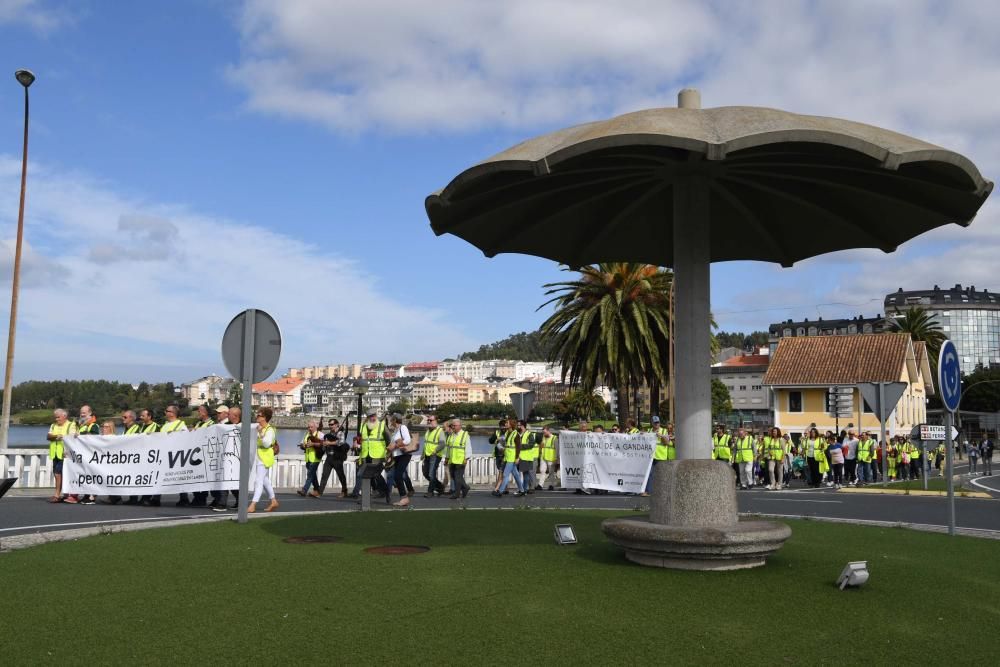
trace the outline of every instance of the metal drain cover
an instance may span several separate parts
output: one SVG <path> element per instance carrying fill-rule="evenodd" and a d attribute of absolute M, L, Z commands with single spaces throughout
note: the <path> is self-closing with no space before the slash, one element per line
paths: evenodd
<path fill-rule="evenodd" d="M 416 545 L 389 545 L 385 546 L 377 546 L 364 549 L 364 553 L 383 555 L 407 555 L 424 553 L 429 551 L 431 547 Z"/>
<path fill-rule="evenodd" d="M 323 544 L 340 542 L 342 538 L 337 536 L 319 535 L 312 536 L 293 536 L 285 538 L 283 541 L 290 544 Z"/>

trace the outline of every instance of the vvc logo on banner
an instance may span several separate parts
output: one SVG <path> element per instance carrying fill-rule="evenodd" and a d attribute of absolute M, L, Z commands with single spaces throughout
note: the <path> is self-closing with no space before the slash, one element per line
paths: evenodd
<path fill-rule="evenodd" d="M 651 468 L 656 439 L 653 434 L 590 433 L 561 431 L 558 438 L 561 482 L 563 488 L 572 489 L 577 488 L 639 493 L 643 492 Z"/>
<path fill-rule="evenodd" d="M 237 489 L 239 484 L 240 435 L 238 428 L 225 425 L 216 425 L 198 430 L 123 436 L 70 436 L 65 439 L 66 451 L 64 466 L 63 492 L 74 494 L 139 495 Z"/>

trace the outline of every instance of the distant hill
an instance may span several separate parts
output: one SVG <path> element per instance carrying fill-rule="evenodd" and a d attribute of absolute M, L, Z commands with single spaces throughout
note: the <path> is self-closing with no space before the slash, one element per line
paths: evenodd
<path fill-rule="evenodd" d="M 459 359 L 472 361 L 494 359 L 514 359 L 526 361 L 547 361 L 547 352 L 542 343 L 539 331 L 516 333 L 500 341 L 481 346 L 476 352 L 467 352 L 460 355 Z"/>

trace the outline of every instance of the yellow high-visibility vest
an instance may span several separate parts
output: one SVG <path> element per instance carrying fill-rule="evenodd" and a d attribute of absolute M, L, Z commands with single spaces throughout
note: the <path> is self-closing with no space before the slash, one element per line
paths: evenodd
<path fill-rule="evenodd" d="M 735 462 L 744 463 L 752 462 L 754 458 L 753 447 L 753 438 L 750 436 L 745 436 L 742 438 L 737 438 L 736 444 Z"/>
<path fill-rule="evenodd" d="M 440 447 L 440 440 L 443 429 L 440 427 L 436 427 L 425 434 L 423 456 L 428 457 L 438 455 L 438 451 Z"/>
<path fill-rule="evenodd" d="M 450 464 L 461 465 L 465 463 L 466 458 L 466 454 L 465 450 L 469 440 L 468 433 L 463 430 L 458 433 L 449 435 L 447 440 L 447 444 L 449 453 L 448 458 Z"/>
<path fill-rule="evenodd" d="M 273 446 L 264 444 L 264 436 L 268 431 L 272 431 L 276 437 L 276 431 L 273 426 L 269 425 L 258 433 L 257 444 L 257 453 L 258 457 L 265 467 L 269 468 L 274 464 L 275 458 Z"/>
<path fill-rule="evenodd" d="M 778 437 L 765 436 L 763 439 L 764 449 L 767 453 L 769 458 L 773 460 L 781 460 L 784 455 L 783 443 L 782 438 Z"/>
<path fill-rule="evenodd" d="M 721 437 L 717 435 L 713 437 L 713 451 L 712 458 L 719 460 L 730 461 L 732 457 L 731 450 L 729 444 L 731 440 L 731 436 L 728 434 L 723 434 Z"/>
<path fill-rule="evenodd" d="M 545 437 L 543 434 L 541 443 L 542 459 L 547 462 L 555 462 L 557 458 L 557 447 L 556 443 L 557 439 L 557 435 L 551 434 Z"/>
<path fill-rule="evenodd" d="M 381 421 L 377 421 L 373 431 L 367 421 L 361 427 L 362 446 L 360 454 L 361 458 L 369 457 L 374 461 L 380 461 L 385 457 L 386 448 L 384 437 L 385 424 Z"/>
<path fill-rule="evenodd" d="M 64 457 L 64 443 L 62 438 L 76 433 L 76 424 L 68 419 L 61 426 L 54 423 L 50 426 L 49 433 L 55 435 L 59 436 L 58 439 L 51 441 L 49 447 L 49 454 L 50 460 L 62 460 Z"/>
<path fill-rule="evenodd" d="M 318 463 L 321 457 L 316 448 L 312 446 L 306 446 L 304 454 L 306 463 Z M 307 431 L 303 438 L 302 443 L 304 445 L 312 445 L 309 441 L 310 433 Z"/>
<path fill-rule="evenodd" d="M 522 461 L 530 462 L 534 462 L 538 455 L 538 449 L 533 439 L 533 434 L 529 431 L 526 430 L 520 437 L 521 448 L 519 456 Z"/>
<path fill-rule="evenodd" d="M 510 431 L 505 435 L 504 463 L 515 463 L 517 459 L 516 443 L 517 431 Z"/>

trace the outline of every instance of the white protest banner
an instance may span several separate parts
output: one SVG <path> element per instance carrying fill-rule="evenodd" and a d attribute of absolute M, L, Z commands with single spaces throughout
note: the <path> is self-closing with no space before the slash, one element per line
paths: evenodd
<path fill-rule="evenodd" d="M 137 495 L 156 495 L 167 493 L 238 489 L 239 481 L 240 436 L 238 427 L 227 425 L 216 425 L 192 431 L 114 436 L 87 435 L 66 437 L 62 492 L 72 494 Z"/>
<path fill-rule="evenodd" d="M 653 434 L 632 434 L 561 431 L 558 438 L 561 481 L 563 488 L 597 489 L 633 493 L 643 493 L 651 467 L 656 438 Z"/>

